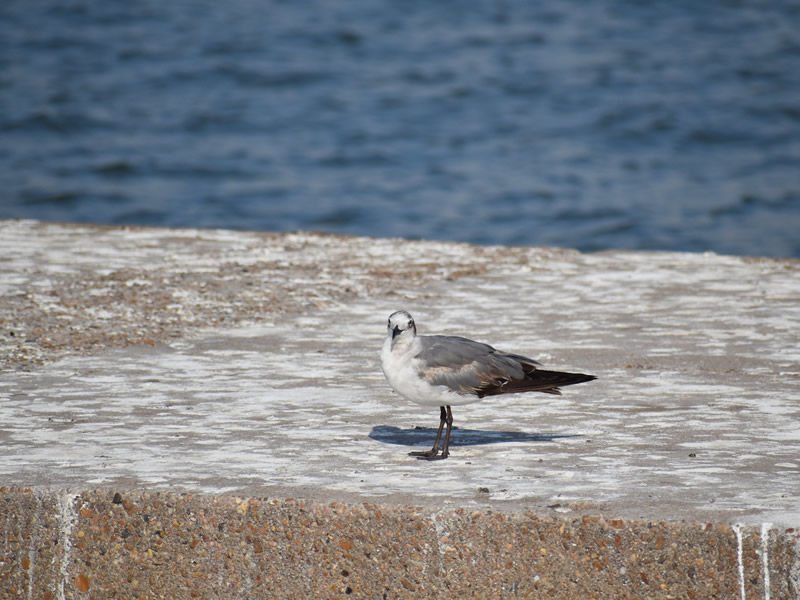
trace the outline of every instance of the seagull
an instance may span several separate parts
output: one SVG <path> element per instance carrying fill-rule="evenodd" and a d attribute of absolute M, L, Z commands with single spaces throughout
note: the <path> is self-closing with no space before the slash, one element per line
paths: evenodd
<path fill-rule="evenodd" d="M 489 345 L 458 336 L 418 335 L 413 317 L 407 311 L 399 310 L 389 316 L 386 336 L 381 353 L 382 369 L 389 384 L 400 395 L 418 404 L 440 408 L 440 421 L 433 447 L 428 451 L 409 453 L 421 460 L 441 460 L 449 457 L 449 443 L 453 420 L 451 406 L 472 403 L 494 395 L 532 391 L 561 395 L 559 387 L 590 381 L 597 378 L 592 375 L 543 370 L 540 363 L 524 356 L 501 352 Z M 442 433 L 446 423 L 447 428 L 443 446 L 439 452 Z"/>

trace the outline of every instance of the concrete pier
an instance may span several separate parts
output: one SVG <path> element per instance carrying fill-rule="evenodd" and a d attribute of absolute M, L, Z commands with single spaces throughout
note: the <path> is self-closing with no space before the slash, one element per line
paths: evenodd
<path fill-rule="evenodd" d="M 552 248 L 507 248 L 321 235 L 106 227 L 0 220 L 0 531 L 0 598 L 232 598 L 277 597 L 452 598 L 799 598 L 800 582 L 800 261 L 679 253 L 610 252 L 591 254 Z M 439 415 L 395 396 L 382 377 L 378 355 L 388 314 L 403 307 L 414 315 L 420 332 L 465 335 L 539 360 L 548 367 L 596 374 L 599 380 L 565 389 L 561 398 L 536 394 L 501 397 L 456 409 L 450 460 L 427 464 L 407 456 L 409 449 L 431 445 Z"/>

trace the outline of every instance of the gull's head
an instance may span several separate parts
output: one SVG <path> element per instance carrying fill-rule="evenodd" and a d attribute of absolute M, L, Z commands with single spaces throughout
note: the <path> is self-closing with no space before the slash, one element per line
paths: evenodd
<path fill-rule="evenodd" d="M 392 347 L 400 339 L 413 339 L 416 334 L 416 329 L 413 317 L 408 312 L 401 310 L 390 315 L 387 326 L 387 334 L 392 340 Z"/>

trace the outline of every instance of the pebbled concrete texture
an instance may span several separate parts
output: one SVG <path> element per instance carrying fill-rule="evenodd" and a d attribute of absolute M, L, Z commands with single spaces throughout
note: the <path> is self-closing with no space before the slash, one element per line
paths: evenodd
<path fill-rule="evenodd" d="M 793 598 L 797 596 L 796 532 L 709 523 L 636 522 L 585 515 L 581 517 L 542 516 L 533 511 L 424 508 L 401 504 L 351 504 L 146 492 L 93 492 L 48 494 L 2 488 L 0 493 L 5 519 L 0 584 L 6 588 L 1 597 L 74 598 L 678 598 Z"/>
<path fill-rule="evenodd" d="M 407 597 L 800 598 L 797 544 L 800 515 L 800 350 L 800 262 L 678 253 L 608 252 L 588 255 L 553 248 L 506 248 L 320 235 L 98 227 L 0 220 L 0 359 L 0 486 L 0 588 L 7 597 Z M 400 307 L 412 312 L 422 333 L 461 334 L 536 358 L 549 367 L 594 373 L 599 380 L 565 389 L 562 397 L 533 395 L 503 397 L 456 409 L 451 459 L 436 464 L 415 461 L 406 452 L 431 444 L 439 415 L 395 397 L 381 375 L 378 355 L 387 315 Z"/>

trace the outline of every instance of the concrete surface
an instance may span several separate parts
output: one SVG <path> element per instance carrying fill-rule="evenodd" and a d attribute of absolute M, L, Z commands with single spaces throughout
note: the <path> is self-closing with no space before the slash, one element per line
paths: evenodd
<path fill-rule="evenodd" d="M 794 598 L 797 591 L 795 534 L 727 525 L 627 521 L 590 516 L 566 518 L 523 511 L 424 508 L 395 504 L 325 504 L 292 499 L 280 500 L 113 491 L 48 494 L 2 489 L 0 499 L 6 511 L 4 554 L 0 567 L 1 597 L 70 598 L 444 598 L 609 598 L 687 598 L 691 599 Z"/>
<path fill-rule="evenodd" d="M 422 564 L 448 546 L 436 524 L 469 515 L 501 515 L 516 534 L 525 519 L 539 519 L 546 545 L 508 548 L 511 563 L 521 560 L 537 573 L 527 553 L 550 548 L 560 527 L 596 527 L 588 537 L 624 533 L 617 552 L 627 551 L 649 522 L 667 529 L 667 546 L 692 548 L 707 526 L 722 536 L 713 546 L 733 559 L 709 575 L 720 589 L 712 596 L 691 585 L 675 596 L 665 588 L 645 586 L 620 562 L 608 586 L 582 584 L 590 597 L 612 598 L 618 587 L 631 597 L 789 597 L 800 593 L 795 530 L 800 521 L 800 262 L 702 254 L 611 252 L 587 255 L 558 249 L 473 247 L 467 245 L 301 234 L 111 228 L 0 221 L 0 319 L 5 369 L 0 377 L 0 481 L 6 488 L 7 522 L 32 533 L 48 519 L 70 540 L 82 513 L 117 515 L 120 506 L 108 500 L 116 492 L 148 507 L 162 494 L 191 493 L 195 511 L 230 511 L 231 498 L 303 498 L 312 513 L 338 501 L 355 511 L 364 501 L 391 515 L 412 511 L 428 541 L 420 544 Z M 456 409 L 450 460 L 428 464 L 406 456 L 410 448 L 430 446 L 439 415 L 395 396 L 382 378 L 378 357 L 387 315 L 402 307 L 414 315 L 421 333 L 461 334 L 538 359 L 548 367 L 593 373 L 599 380 L 564 390 L 564 396 L 511 395 Z M 460 579 L 426 574 L 414 580 L 432 597 L 447 597 Z M 52 593 L 77 585 L 74 561 L 53 575 Z M 412 592 L 397 578 L 383 579 L 364 598 L 398 584 L 398 596 Z M 566 546 L 561 559 L 568 572 L 583 559 Z M 548 589 L 580 592 L 563 584 L 525 590 L 537 596 Z M 33 523 L 20 507 L 27 501 L 41 518 Z M 679 551 L 681 568 L 702 557 Z M 23 576 L 15 591 L 40 589 Z M 514 591 L 486 597 L 524 597 L 518 581 Z M 592 541 L 606 560 L 617 553 Z"/>

